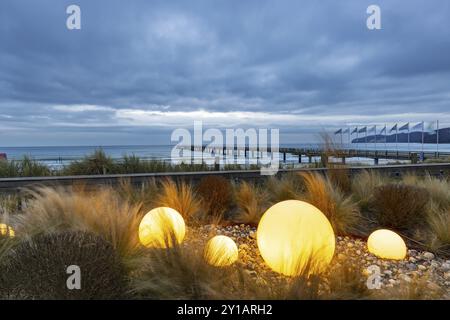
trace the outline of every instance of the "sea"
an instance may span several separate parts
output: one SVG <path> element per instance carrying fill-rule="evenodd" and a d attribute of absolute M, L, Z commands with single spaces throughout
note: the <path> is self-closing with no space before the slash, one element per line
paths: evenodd
<path fill-rule="evenodd" d="M 151 159 L 172 162 L 180 162 L 180 159 L 171 157 L 172 151 L 175 145 L 106 145 L 104 146 L 49 146 L 27 147 L 0 147 L 0 153 L 6 154 L 9 160 L 21 160 L 25 155 L 31 158 L 55 168 L 66 165 L 72 161 L 81 159 L 101 148 L 108 155 L 114 159 L 119 160 L 126 155 L 134 155 L 147 160 Z M 367 150 L 378 150 L 422 152 L 450 152 L 450 144 L 436 144 L 402 143 L 376 143 L 352 143 L 341 146 L 344 148 Z M 297 144 L 283 144 L 279 147 L 294 148 L 298 148 L 319 149 L 324 147 L 319 143 L 301 143 Z M 209 153 L 194 152 L 194 158 L 212 161 L 214 156 Z M 361 158 L 351 158 L 346 161 L 352 163 L 370 164 L 373 163 L 373 159 Z M 287 154 L 286 163 L 298 163 L 298 156 Z M 394 161 L 385 159 L 380 159 L 380 164 L 385 164 Z M 307 163 L 309 159 L 305 157 L 302 162 Z M 319 161 L 319 159 L 313 159 L 313 161 Z"/>

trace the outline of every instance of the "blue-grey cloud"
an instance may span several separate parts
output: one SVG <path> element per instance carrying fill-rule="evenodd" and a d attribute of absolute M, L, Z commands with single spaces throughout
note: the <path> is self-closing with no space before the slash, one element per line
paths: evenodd
<path fill-rule="evenodd" d="M 37 138 L 43 144 L 58 143 L 66 138 L 68 142 L 79 143 L 91 139 L 105 144 L 117 142 L 144 143 L 150 134 L 169 135 L 171 127 L 192 126 L 192 120 L 202 116 L 214 126 L 247 125 L 276 126 L 287 132 L 309 132 L 329 126 L 362 123 L 432 120 L 438 118 L 449 121 L 450 85 L 450 30 L 447 26 L 450 12 L 450 4 L 447 0 L 376 1 L 382 11 L 382 30 L 370 31 L 366 28 L 366 8 L 374 1 L 298 1 L 294 0 L 268 1 L 247 0 L 135 1 L 104 0 L 100 1 L 3 0 L 0 5 L 0 145 L 34 143 Z M 82 8 L 82 30 L 70 31 L 66 28 L 66 6 L 76 3 Z"/>

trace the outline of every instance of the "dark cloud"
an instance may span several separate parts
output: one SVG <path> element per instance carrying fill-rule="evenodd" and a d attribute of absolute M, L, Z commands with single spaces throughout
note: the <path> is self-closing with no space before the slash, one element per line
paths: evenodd
<path fill-rule="evenodd" d="M 294 0 L 266 1 L 255 0 L 189 1 L 101 1 L 1 0 L 0 7 L 0 126 L 1 145 L 23 143 L 27 135 L 31 145 L 39 137 L 48 144 L 62 140 L 61 136 L 78 141 L 92 137 L 106 144 L 115 142 L 142 143 L 151 132 L 163 136 L 170 126 L 192 126 L 189 112 L 201 110 L 217 123 L 223 117 L 225 125 L 230 125 L 230 117 L 239 112 L 248 112 L 247 117 L 255 117 L 254 125 L 270 125 L 271 114 L 291 115 L 291 122 L 274 115 L 271 125 L 283 127 L 292 136 L 292 131 L 309 132 L 332 125 L 371 122 L 430 120 L 449 117 L 450 88 L 450 30 L 447 26 L 450 13 L 450 4 L 447 0 L 377 1 L 382 10 L 382 30 L 370 31 L 365 27 L 366 9 L 374 1 L 298 1 Z M 82 31 L 68 31 L 65 26 L 67 5 L 79 4 L 82 11 Z M 144 119 L 155 119 L 147 124 L 140 122 L 141 110 Z M 151 111 L 164 112 L 152 118 Z M 240 126 L 249 124 L 238 120 Z"/>

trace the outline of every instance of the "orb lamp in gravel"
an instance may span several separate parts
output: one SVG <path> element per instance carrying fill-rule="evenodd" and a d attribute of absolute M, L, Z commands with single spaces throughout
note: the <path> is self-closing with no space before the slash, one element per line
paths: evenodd
<path fill-rule="evenodd" d="M 0 236 L 4 236 L 12 238 L 15 236 L 15 232 L 13 228 L 6 224 L 0 223 Z"/>
<path fill-rule="evenodd" d="M 370 234 L 367 242 L 368 250 L 371 253 L 380 258 L 387 259 L 398 260 L 402 260 L 406 257 L 407 249 L 406 245 L 403 239 L 396 233 L 390 230 L 384 229 L 379 229 Z"/>
<path fill-rule="evenodd" d="M 324 214 L 316 207 L 306 202 L 295 200 L 288 200 L 277 203 L 267 210 L 262 217 L 258 226 L 257 233 L 257 243 L 262 257 L 269 267 L 276 272 L 289 276 L 295 276 L 306 273 L 309 274 L 317 274 L 323 272 L 330 262 L 334 254 L 335 246 L 335 237 L 332 226 Z"/>
<path fill-rule="evenodd" d="M 173 209 L 168 207 L 158 207 L 148 212 L 143 218 L 139 226 L 139 238 L 141 243 L 145 246 L 151 248 L 168 248 L 178 244 L 182 243 L 185 235 L 185 223 L 180 213 Z"/>
<path fill-rule="evenodd" d="M 219 267 L 224 267 L 229 266 L 236 262 L 238 258 L 238 248 L 235 242 L 231 238 L 222 235 L 218 235 L 210 239 L 207 243 L 205 247 L 204 253 L 204 257 L 207 263 L 214 266 Z"/>

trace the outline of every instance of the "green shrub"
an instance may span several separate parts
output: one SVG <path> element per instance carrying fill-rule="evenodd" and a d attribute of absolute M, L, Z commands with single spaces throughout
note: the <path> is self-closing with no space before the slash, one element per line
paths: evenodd
<path fill-rule="evenodd" d="M 129 174 L 136 173 L 141 173 L 145 172 L 144 167 L 142 160 L 138 157 L 134 155 L 130 156 L 126 155 L 122 158 L 122 162 L 120 164 L 120 170 L 124 173 L 131 173 Z"/>
<path fill-rule="evenodd" d="M 0 177 L 6 178 L 7 177 L 27 177 L 48 176 L 53 175 L 49 167 L 27 156 L 23 156 L 22 160 L 14 160 L 10 161 L 4 160 L 0 160 Z"/>
<path fill-rule="evenodd" d="M 426 207 L 429 202 L 430 197 L 429 194 L 425 188 L 418 187 L 399 183 L 392 183 L 375 188 L 373 204 L 377 220 L 382 226 L 392 228 L 399 230 L 411 230 L 422 224 L 426 217 Z"/>
<path fill-rule="evenodd" d="M 63 169 L 61 173 L 64 175 L 97 175 L 113 173 L 116 171 L 115 164 L 112 158 L 105 153 L 102 149 L 97 149 L 93 154 L 86 156 L 81 160 L 72 162 Z"/>
<path fill-rule="evenodd" d="M 126 275 L 119 258 L 110 243 L 95 235 L 83 232 L 67 232 L 65 233 L 41 234 L 24 241 L 12 249 L 4 260 L 2 266 L 2 275 L 8 298 L 19 299 L 116 299 L 125 297 L 127 289 Z M 81 289 L 68 290 L 67 285 L 67 280 L 69 276 L 66 269 L 71 265 L 80 266 L 81 276 Z"/>

